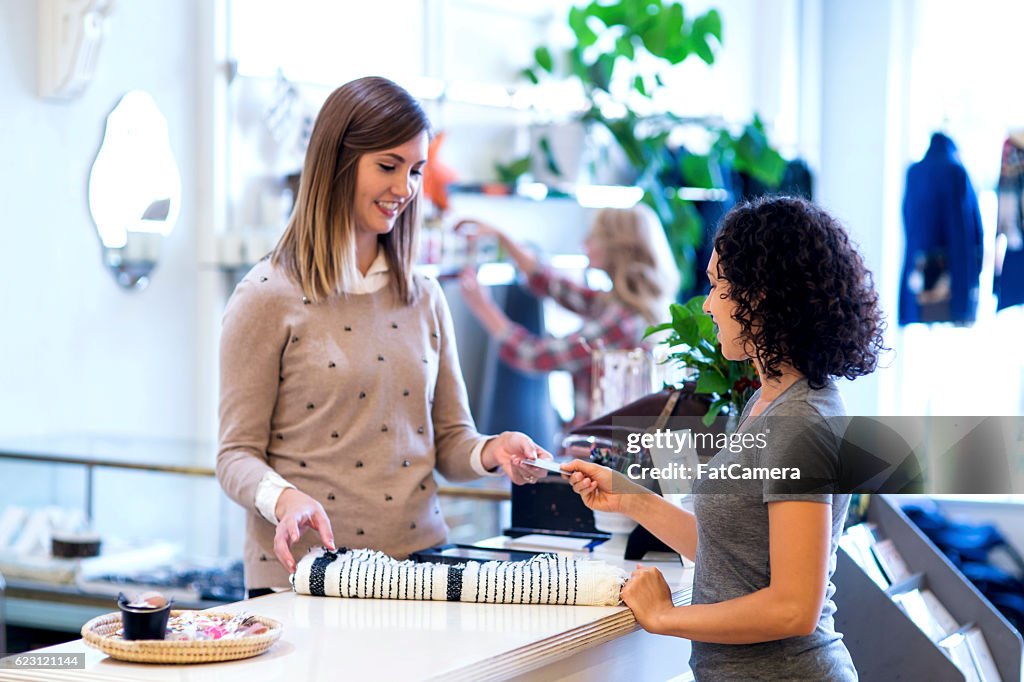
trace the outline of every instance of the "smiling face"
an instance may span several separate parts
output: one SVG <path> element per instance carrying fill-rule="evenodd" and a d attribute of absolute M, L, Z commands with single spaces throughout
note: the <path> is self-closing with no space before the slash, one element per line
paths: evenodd
<path fill-rule="evenodd" d="M 723 355 L 730 360 L 746 360 L 751 356 L 745 349 L 740 337 L 742 326 L 733 316 L 736 306 L 735 302 L 729 297 L 729 285 L 728 281 L 718 276 L 718 252 L 713 250 L 707 269 L 707 274 L 711 287 L 708 295 L 703 305 L 703 310 L 712 317 L 717 327 L 718 340 L 721 344 Z"/>
<path fill-rule="evenodd" d="M 358 161 L 354 199 L 353 219 L 357 238 L 361 236 L 386 234 L 394 228 L 398 218 L 415 199 L 422 185 L 422 170 L 427 158 L 428 135 L 425 131 L 397 147 L 363 154 Z"/>

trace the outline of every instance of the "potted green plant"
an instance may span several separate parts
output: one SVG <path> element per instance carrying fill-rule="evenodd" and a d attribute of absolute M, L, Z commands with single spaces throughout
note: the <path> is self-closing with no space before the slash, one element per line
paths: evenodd
<path fill-rule="evenodd" d="M 522 72 L 534 85 L 551 78 L 579 79 L 588 105 L 581 119 L 586 124 L 606 127 L 632 167 L 636 185 L 644 189 L 644 200 L 657 212 L 664 226 L 682 276 L 682 291 L 690 291 L 695 282 L 694 270 L 695 250 L 703 240 L 704 224 L 693 203 L 679 195 L 679 187 L 711 189 L 717 185 L 715 178 L 723 164 L 773 187 L 781 183 L 786 163 L 768 142 L 762 122 L 756 117 L 737 134 L 724 122 L 708 119 L 694 120 L 655 110 L 655 101 L 664 90 L 663 72 L 695 56 L 711 66 L 722 43 L 723 29 L 719 12 L 715 8 L 689 19 L 681 3 L 661 0 L 620 0 L 613 2 L 594 1 L 569 10 L 567 19 L 576 43 L 556 59 L 551 48 L 544 45 L 535 48 L 533 64 Z M 669 135 L 681 125 L 702 125 L 712 136 L 708 153 L 676 155 L 667 145 Z M 545 168 L 557 171 L 550 144 L 542 140 L 539 146 Z"/>
<path fill-rule="evenodd" d="M 683 304 L 670 305 L 671 321 L 646 329 L 645 338 L 666 331 L 670 332 L 667 342 L 669 353 L 665 361 L 675 363 L 696 373 L 695 393 L 708 395 L 712 401 L 703 419 L 704 426 L 709 426 L 719 414 L 724 412 L 733 422 L 729 431 L 735 429 L 735 422 L 752 395 L 760 386 L 759 378 L 752 362 L 727 360 L 716 337 L 714 321 L 702 308 L 704 296 L 695 296 Z"/>

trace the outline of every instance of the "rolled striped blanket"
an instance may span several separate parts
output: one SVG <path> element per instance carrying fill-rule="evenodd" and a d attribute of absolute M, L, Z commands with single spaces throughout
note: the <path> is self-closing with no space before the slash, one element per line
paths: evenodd
<path fill-rule="evenodd" d="M 364 549 L 330 551 L 322 547 L 312 550 L 300 560 L 291 579 L 294 590 L 303 595 L 387 599 L 434 600 L 493 603 L 584 605 L 615 605 L 619 603 L 619 592 L 627 577 L 624 570 L 601 561 L 571 559 L 548 554 L 517 562 L 468 562 L 462 565 L 400 561 L 380 552 Z"/>

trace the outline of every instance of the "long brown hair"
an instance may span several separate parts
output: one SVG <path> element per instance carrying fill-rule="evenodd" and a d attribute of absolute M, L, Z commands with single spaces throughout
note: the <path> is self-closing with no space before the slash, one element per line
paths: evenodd
<path fill-rule="evenodd" d="M 355 231 L 352 216 L 359 160 L 365 154 L 399 146 L 425 131 L 430 132 L 429 120 L 418 102 L 405 90 L 388 79 L 377 77 L 364 77 L 342 85 L 328 97 L 318 115 L 308 147 L 294 211 L 283 235 L 272 255 L 272 262 L 283 266 L 299 284 L 308 298 L 316 302 L 347 289 L 356 278 Z M 420 221 L 418 195 L 399 216 L 393 230 L 378 237 L 392 275 L 391 286 L 399 300 L 409 304 L 416 299 L 411 279 Z"/>

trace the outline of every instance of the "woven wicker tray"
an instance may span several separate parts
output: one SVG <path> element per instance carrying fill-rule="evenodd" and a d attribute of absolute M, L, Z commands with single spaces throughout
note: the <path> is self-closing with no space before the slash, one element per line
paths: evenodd
<path fill-rule="evenodd" d="M 84 642 L 116 659 L 135 662 L 180 664 L 203 663 L 241 659 L 259 655 L 268 649 L 281 635 L 283 628 L 281 622 L 261 616 L 254 617 L 268 627 L 268 632 L 238 639 L 205 640 L 197 641 L 171 640 L 125 640 L 111 636 L 121 627 L 121 612 L 115 612 L 93 618 L 83 626 L 81 632 Z M 234 616 L 229 613 L 212 612 L 212 615 Z M 172 616 L 182 613 L 176 610 L 171 612 Z"/>

